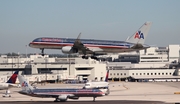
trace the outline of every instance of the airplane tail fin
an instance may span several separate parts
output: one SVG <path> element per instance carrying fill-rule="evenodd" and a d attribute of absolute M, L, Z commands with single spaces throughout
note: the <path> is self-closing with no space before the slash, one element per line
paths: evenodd
<path fill-rule="evenodd" d="M 138 29 L 139 30 L 135 32 L 131 37 L 126 40 L 126 42 L 132 43 L 143 44 L 144 44 L 145 40 L 147 37 L 149 31 L 152 24 L 152 22 L 146 22 Z"/>
<path fill-rule="evenodd" d="M 17 76 L 19 72 L 20 71 L 15 71 L 14 73 L 9 79 L 6 83 L 10 83 L 15 84 L 16 82 Z"/>
<path fill-rule="evenodd" d="M 18 74 L 18 79 L 20 83 L 22 90 L 28 93 L 30 93 L 34 88 L 27 82 L 23 76 L 19 75 Z"/>
<path fill-rule="evenodd" d="M 109 82 L 108 81 L 109 70 L 107 70 L 105 81 L 105 82 Z"/>

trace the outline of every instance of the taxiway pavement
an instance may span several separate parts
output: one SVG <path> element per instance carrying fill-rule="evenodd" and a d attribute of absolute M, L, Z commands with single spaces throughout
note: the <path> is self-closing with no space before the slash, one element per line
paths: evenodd
<path fill-rule="evenodd" d="M 114 102 L 113 104 L 125 103 L 138 104 L 142 104 L 146 103 L 149 104 L 153 104 L 174 103 L 180 103 L 180 94 L 174 94 L 174 92 L 180 92 L 180 82 L 110 82 L 110 94 L 107 96 L 100 97 L 96 98 L 96 104 L 99 104 L 103 102 L 103 104 L 105 104 L 108 102 Z M 26 102 L 26 104 L 31 104 L 36 102 L 41 103 L 46 103 L 50 102 L 54 103 L 54 98 L 39 98 L 22 95 L 17 92 L 21 90 L 21 88 L 12 88 L 11 91 L 11 96 L 13 97 L 1 97 L 0 95 L 0 103 L 4 103 L 5 102 L 10 104 L 10 102 L 18 102 L 18 104 L 20 104 L 24 102 Z M 84 85 L 82 84 L 50 84 L 42 85 L 38 84 L 37 87 L 40 88 L 80 88 Z M 89 98 L 85 97 L 83 98 L 79 98 L 79 100 L 72 100 L 68 99 L 66 103 L 70 102 L 74 104 L 77 104 L 77 102 L 79 102 L 78 104 L 79 104 L 87 102 L 86 104 L 88 104 L 92 103 L 93 98 Z M 3 93 L 6 91 L 1 90 L 0 92 L 3 96 Z"/>

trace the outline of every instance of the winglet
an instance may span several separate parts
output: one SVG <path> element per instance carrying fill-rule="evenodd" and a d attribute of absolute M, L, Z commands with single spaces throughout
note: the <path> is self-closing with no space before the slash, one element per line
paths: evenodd
<path fill-rule="evenodd" d="M 126 40 L 126 42 L 133 43 L 144 44 L 145 40 L 147 37 L 149 31 L 152 24 L 152 22 L 146 22 L 138 29 L 139 30 L 135 32 L 131 37 Z"/>
<path fill-rule="evenodd" d="M 17 76 L 19 72 L 20 71 L 15 71 L 14 73 L 9 79 L 6 83 L 10 83 L 15 84 L 16 82 Z"/>
<path fill-rule="evenodd" d="M 77 38 L 78 39 L 80 39 L 81 35 L 81 34 L 80 32 Z"/>
<path fill-rule="evenodd" d="M 77 46 L 75 45 L 81 42 L 80 41 L 81 34 L 80 32 L 77 38 L 74 43 L 74 46 L 73 47 Z"/>

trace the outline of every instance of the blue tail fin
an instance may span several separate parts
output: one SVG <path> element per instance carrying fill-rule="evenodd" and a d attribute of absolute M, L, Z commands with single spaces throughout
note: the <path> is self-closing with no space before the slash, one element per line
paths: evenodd
<path fill-rule="evenodd" d="M 15 71 L 14 73 L 6 83 L 11 83 L 15 84 L 17 78 L 17 74 L 18 76 L 19 71 Z"/>
<path fill-rule="evenodd" d="M 109 82 L 108 81 L 109 70 L 107 70 L 105 81 L 105 82 Z"/>

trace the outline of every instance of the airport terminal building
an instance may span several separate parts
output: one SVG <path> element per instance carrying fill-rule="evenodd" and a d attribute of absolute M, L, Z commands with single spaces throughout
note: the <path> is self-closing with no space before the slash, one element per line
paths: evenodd
<path fill-rule="evenodd" d="M 7 76 L 11 76 L 11 75 L 15 70 L 19 70 L 23 74 L 26 76 L 29 81 L 44 80 L 58 80 L 56 79 L 63 80 L 73 79 L 84 80 L 104 80 L 106 75 L 107 70 L 109 70 L 109 80 L 116 81 L 123 81 L 121 80 L 130 81 L 180 81 L 179 61 L 180 51 L 180 45 L 170 45 L 167 47 L 152 47 L 145 50 L 142 50 L 138 52 L 125 53 L 115 54 L 110 54 L 105 56 L 101 56 L 99 61 L 94 60 L 89 58 L 87 60 L 79 58 L 64 58 L 50 57 L 46 54 L 43 58 L 41 55 L 32 55 L 26 58 L 22 58 L 21 56 L 12 57 L 8 57 L 5 55 L 0 56 L 0 82 L 4 82 L 7 80 Z"/>

